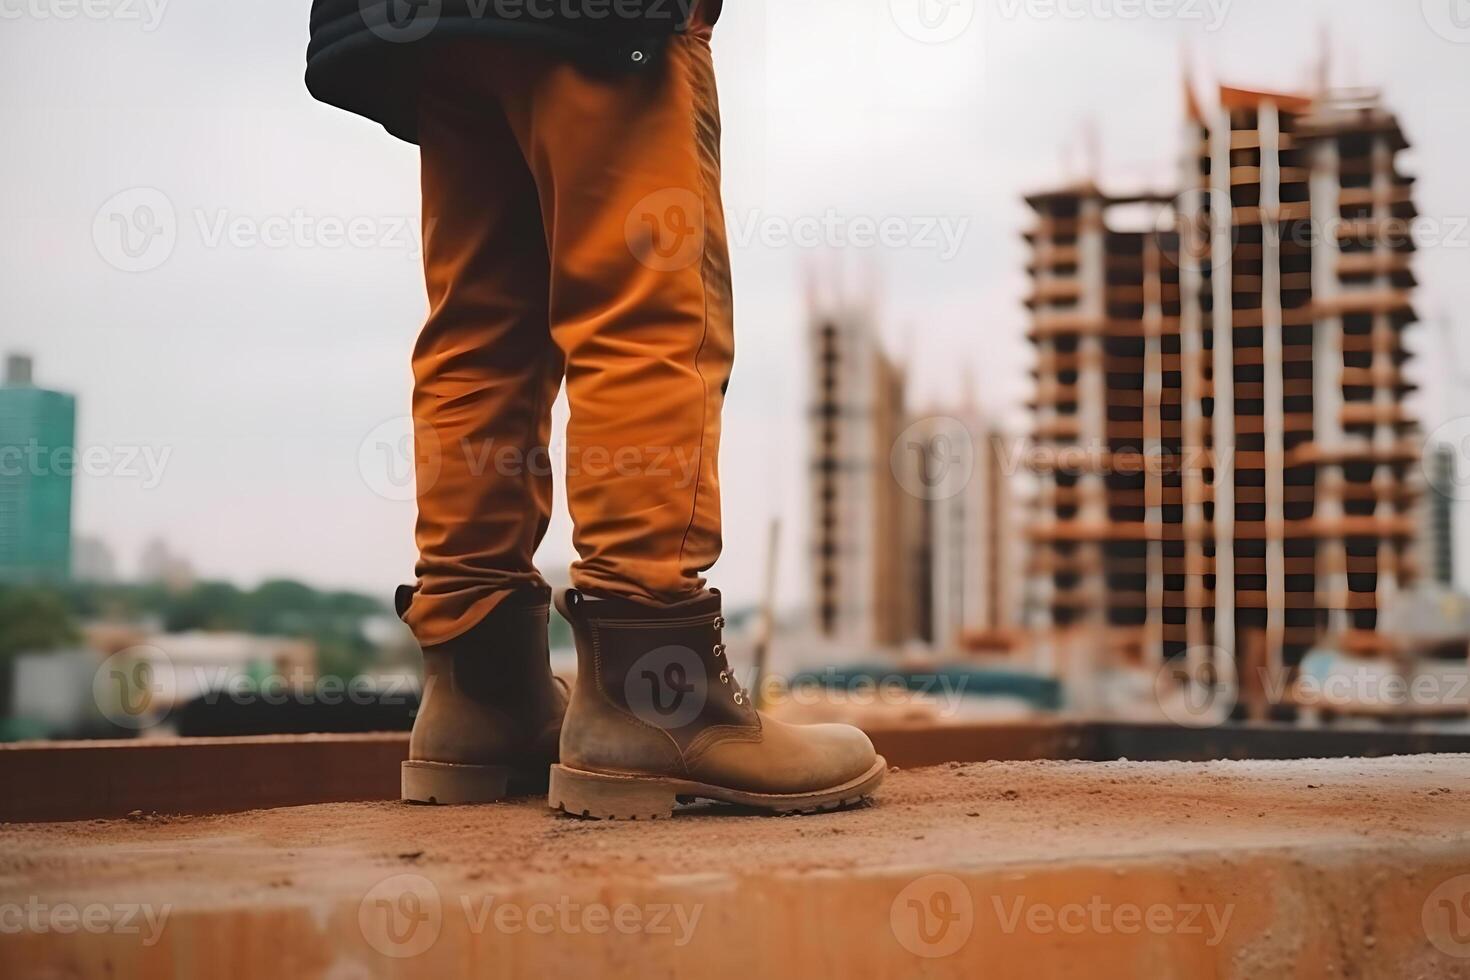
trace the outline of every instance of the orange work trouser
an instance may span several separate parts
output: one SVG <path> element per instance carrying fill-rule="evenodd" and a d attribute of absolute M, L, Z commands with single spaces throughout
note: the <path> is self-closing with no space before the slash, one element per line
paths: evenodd
<path fill-rule="evenodd" d="M 420 114 L 425 274 L 431 311 L 413 354 L 419 561 L 417 589 L 404 617 L 424 645 L 447 641 L 478 623 L 514 588 L 544 585 L 532 561 L 551 511 L 550 408 L 565 377 L 570 408 L 565 455 L 567 490 L 577 554 L 570 578 L 577 588 L 656 605 L 698 594 L 721 546 L 717 461 L 722 403 L 733 357 L 732 304 L 719 178 L 719 118 L 707 26 L 673 37 L 657 63 L 640 72 L 616 73 L 581 66 L 546 50 L 491 41 L 459 41 L 430 53 Z"/>

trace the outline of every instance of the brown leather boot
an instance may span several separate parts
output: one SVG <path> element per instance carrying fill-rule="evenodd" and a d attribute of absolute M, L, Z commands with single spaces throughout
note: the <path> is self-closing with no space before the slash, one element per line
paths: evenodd
<path fill-rule="evenodd" d="M 880 784 L 887 767 L 862 731 L 846 725 L 793 726 L 760 715 L 737 684 L 724 653 L 719 592 L 714 591 L 679 604 L 658 608 L 570 591 L 557 594 L 558 608 L 573 626 L 579 662 L 578 674 L 561 739 L 561 762 L 551 768 L 549 806 L 576 815 L 610 820 L 671 817 L 675 803 L 702 798 L 781 812 L 813 812 L 861 801 Z"/>
<path fill-rule="evenodd" d="M 548 656 L 549 591 L 522 589 L 503 600 L 481 623 L 455 639 L 424 649 L 425 676 L 422 701 L 411 733 L 409 759 L 401 765 L 401 796 L 408 801 L 445 804 L 494 802 L 508 796 L 544 792 L 548 766 L 557 761 L 560 730 L 568 699 L 565 683 L 551 673 Z"/>

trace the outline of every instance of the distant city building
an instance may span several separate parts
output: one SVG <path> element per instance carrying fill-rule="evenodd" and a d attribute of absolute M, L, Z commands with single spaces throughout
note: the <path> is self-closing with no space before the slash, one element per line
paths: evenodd
<path fill-rule="evenodd" d="M 917 601 L 914 578 L 921 557 L 915 547 L 920 502 L 908 493 L 893 468 L 918 464 L 900 453 L 895 460 L 892 451 L 905 426 L 905 371 L 883 351 L 868 308 L 839 299 L 819 301 L 813 292 L 809 314 L 809 345 L 812 371 L 809 416 L 809 488 L 812 514 L 810 546 L 814 632 L 859 650 L 895 646 L 915 637 Z"/>
<path fill-rule="evenodd" d="M 955 649 L 1002 634 L 1017 625 L 1022 553 L 1022 515 L 1015 509 L 1013 486 L 1014 443 L 971 404 L 940 416 L 946 429 L 957 421 L 967 432 L 973 468 L 967 481 L 927 501 L 925 530 L 928 547 L 927 606 L 921 629 L 924 638 L 940 649 Z M 935 434 L 942 439 L 951 438 L 951 434 L 941 430 Z"/>
<path fill-rule="evenodd" d="M 100 537 L 79 535 L 73 539 L 72 558 L 72 580 L 79 582 L 105 584 L 117 581 L 117 566 L 115 554 L 108 544 Z"/>
<path fill-rule="evenodd" d="M 1038 349 L 1035 444 L 1057 460 L 1040 471 L 1028 604 L 1052 638 L 1084 629 L 1093 648 L 1114 662 L 1149 664 L 1188 650 L 1218 647 L 1272 678 L 1291 668 L 1326 633 L 1362 648 L 1377 645 L 1377 616 L 1386 601 L 1415 576 L 1417 427 L 1405 407 L 1403 330 L 1412 323 L 1412 179 L 1396 170 L 1397 154 L 1408 145 L 1394 116 L 1370 93 L 1325 94 L 1316 98 L 1221 88 L 1216 106 L 1189 99 L 1182 195 L 1109 196 L 1089 184 L 1033 195 L 1031 338 Z M 1154 232 L 1113 230 L 1107 211 L 1120 203 L 1143 204 L 1161 212 Z"/>
<path fill-rule="evenodd" d="M 71 395 L 38 387 L 33 382 L 31 358 L 13 353 L 7 358 L 4 381 L 0 388 L 0 582 L 64 582 L 70 574 L 73 480 L 75 457 L 76 400 Z"/>
<path fill-rule="evenodd" d="M 1433 581 L 1448 588 L 1454 586 L 1454 525 L 1453 516 L 1456 499 L 1452 492 L 1457 485 L 1456 453 L 1453 447 L 1439 443 L 1427 449 L 1425 464 L 1429 485 L 1425 496 L 1424 527 L 1421 535 L 1425 556 L 1424 561 Z"/>
<path fill-rule="evenodd" d="M 161 584 L 176 592 L 186 591 L 195 584 L 196 578 L 193 567 L 187 559 L 173 552 L 162 538 L 153 538 L 145 547 L 139 563 L 139 580 L 145 583 Z"/>

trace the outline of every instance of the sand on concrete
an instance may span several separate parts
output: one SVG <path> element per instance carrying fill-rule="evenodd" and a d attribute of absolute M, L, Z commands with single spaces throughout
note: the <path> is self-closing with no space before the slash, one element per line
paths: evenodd
<path fill-rule="evenodd" d="M 717 935 L 682 949 L 639 947 L 637 956 L 607 973 L 634 976 L 653 963 L 684 975 L 722 975 L 803 964 L 803 942 L 824 949 L 813 962 L 868 975 L 894 975 L 906 960 L 934 975 L 968 975 L 975 967 L 1030 963 L 1029 976 L 1068 976 L 1092 963 L 1092 975 L 1141 975 L 1097 970 L 1098 950 L 1115 941 L 1124 965 L 1157 962 L 1160 976 L 1452 976 L 1470 965 L 1420 927 L 1424 907 L 1445 880 L 1470 871 L 1470 756 L 1194 763 L 1066 762 L 969 763 L 890 773 L 873 806 L 813 816 L 766 817 L 699 805 L 659 823 L 600 823 L 555 815 L 534 799 L 479 807 L 423 807 L 397 803 L 328 804 L 199 818 L 138 813 L 126 820 L 0 826 L 0 902 L 166 903 L 191 940 L 171 939 L 168 963 L 211 955 L 196 936 L 210 934 L 231 954 L 266 922 L 310 918 L 324 948 L 292 959 L 296 969 L 261 961 L 276 975 L 333 975 L 345 963 L 365 976 L 410 976 L 441 954 L 460 964 L 492 953 L 539 973 L 537 949 L 561 963 L 573 962 L 584 938 L 457 934 L 412 961 L 374 954 L 360 927 L 367 896 L 396 875 L 431 881 L 446 910 L 470 896 L 698 896 L 720 915 Z M 1231 942 L 1207 949 L 1190 937 L 1024 934 L 982 923 L 989 945 L 928 958 L 897 934 L 901 891 L 925 875 L 952 876 L 977 896 L 974 917 L 990 914 L 980 897 L 1003 885 L 1025 895 L 1171 896 L 1238 905 Z M 83 964 L 103 955 L 119 975 L 146 975 L 161 962 L 149 953 L 119 954 L 116 936 L 87 953 L 88 936 L 50 934 L 7 947 L 18 964 L 35 967 L 64 952 Z M 820 929 L 787 923 L 823 908 Z M 607 953 L 606 941 L 584 947 L 593 958 Z M 243 935 L 226 924 L 244 915 Z M 745 943 L 740 930 L 767 938 Z"/>

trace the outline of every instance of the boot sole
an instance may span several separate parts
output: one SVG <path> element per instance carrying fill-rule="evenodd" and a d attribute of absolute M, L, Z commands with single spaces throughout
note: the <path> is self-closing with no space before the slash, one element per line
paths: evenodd
<path fill-rule="evenodd" d="M 551 766 L 548 807 L 582 818 L 609 820 L 648 820 L 672 817 L 675 804 L 703 799 L 759 809 L 774 813 L 812 813 L 833 810 L 860 802 L 870 795 L 882 781 L 887 769 L 886 761 L 880 755 L 868 772 L 849 782 L 819 791 L 797 794 L 762 794 L 675 778 L 605 774 L 574 769 L 559 764 Z"/>
<path fill-rule="evenodd" d="M 517 796 L 534 795 L 546 791 L 547 779 L 541 771 L 529 772 L 503 766 L 483 766 L 422 761 L 406 761 L 401 764 L 401 797 L 404 801 L 440 805 L 457 805 L 490 803 Z"/>

